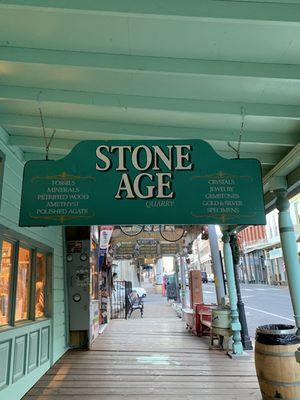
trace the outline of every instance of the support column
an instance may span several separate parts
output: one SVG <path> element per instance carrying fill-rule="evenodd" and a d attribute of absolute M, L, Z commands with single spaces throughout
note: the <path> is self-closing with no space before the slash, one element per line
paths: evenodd
<path fill-rule="evenodd" d="M 180 256 L 179 260 L 180 264 L 180 268 L 181 284 L 181 298 L 182 308 L 185 308 L 186 306 L 186 287 L 185 268 L 185 264 L 184 260 L 182 256 Z"/>
<path fill-rule="evenodd" d="M 215 281 L 215 287 L 218 306 L 222 304 L 221 301 L 225 296 L 225 288 L 222 270 L 221 260 L 219 251 L 218 240 L 215 225 L 208 225 L 208 237 L 209 241 L 212 260 L 212 264 Z"/>
<path fill-rule="evenodd" d="M 296 334 L 300 339 L 300 293 L 299 289 L 300 281 L 300 268 L 297 251 L 296 235 L 295 234 L 294 229 L 289 210 L 290 205 L 287 197 L 287 193 L 286 189 L 279 189 L 275 190 L 276 198 L 276 206 L 279 211 L 279 229 L 282 248 L 283 255 L 289 287 L 296 325 L 298 329 Z M 298 348 L 297 354 L 298 352 L 297 359 L 300 363 L 300 352 Z"/>
<path fill-rule="evenodd" d="M 224 244 L 224 261 L 226 273 L 228 290 L 230 303 L 231 313 L 231 327 L 233 334 L 233 355 L 244 355 L 243 346 L 241 340 L 241 325 L 239 321 L 239 315 L 237 307 L 237 302 L 235 282 L 233 262 L 231 249 L 229 241 L 230 241 L 230 235 L 228 231 L 223 231 L 223 235 L 222 240 Z"/>

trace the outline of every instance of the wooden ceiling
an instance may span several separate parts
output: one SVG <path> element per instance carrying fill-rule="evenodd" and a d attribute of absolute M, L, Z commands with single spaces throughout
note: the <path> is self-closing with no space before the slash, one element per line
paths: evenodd
<path fill-rule="evenodd" d="M 67 154 L 77 142 L 86 139 L 123 139 L 199 138 L 208 141 L 221 156 L 235 158 L 235 153 L 228 145 L 228 141 L 236 147 L 242 122 L 244 121 L 240 157 L 253 157 L 261 160 L 264 175 L 297 145 L 300 138 L 300 0 L 242 0 L 238 1 L 222 0 L 15 0 L 0 0 L 0 124 L 9 136 L 9 143 L 22 149 L 25 159 L 43 158 L 45 153 L 39 109 L 43 112 L 47 135 L 56 129 L 49 155 L 55 159 Z"/>

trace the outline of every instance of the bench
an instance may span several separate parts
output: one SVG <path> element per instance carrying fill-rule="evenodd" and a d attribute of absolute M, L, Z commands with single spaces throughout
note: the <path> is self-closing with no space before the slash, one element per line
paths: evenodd
<path fill-rule="evenodd" d="M 196 304 L 194 305 L 195 317 L 195 330 L 197 335 L 202 336 L 210 336 L 212 324 L 212 309 L 217 307 L 217 305 L 215 304 L 206 304 L 202 303 L 200 304 Z"/>
<path fill-rule="evenodd" d="M 128 312 L 127 317 L 130 318 L 133 311 L 138 310 L 140 310 L 141 318 L 143 318 L 143 312 L 144 306 L 142 298 L 138 296 L 134 296 L 133 293 L 131 293 L 127 295 L 128 307 Z"/>

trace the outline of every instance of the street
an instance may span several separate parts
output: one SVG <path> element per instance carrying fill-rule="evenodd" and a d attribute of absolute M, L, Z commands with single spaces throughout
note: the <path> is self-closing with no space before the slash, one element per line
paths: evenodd
<path fill-rule="evenodd" d="M 248 324 L 249 334 L 254 339 L 255 335 L 256 326 L 274 323 L 294 324 L 293 313 L 289 292 L 287 287 L 277 287 L 262 285 L 241 284 L 242 297 L 245 305 L 246 315 Z M 204 302 L 207 303 L 212 303 L 216 302 L 215 288 L 213 283 L 206 284 L 203 284 Z"/>

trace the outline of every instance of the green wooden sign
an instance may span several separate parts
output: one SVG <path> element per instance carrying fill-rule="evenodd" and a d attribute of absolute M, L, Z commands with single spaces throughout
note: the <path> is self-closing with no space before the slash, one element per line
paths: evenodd
<path fill-rule="evenodd" d="M 59 161 L 30 161 L 25 163 L 20 218 L 20 226 L 75 225 L 170 224 L 265 224 L 265 217 L 260 162 L 253 159 L 224 159 L 217 154 L 210 145 L 201 140 L 137 141 L 83 141 L 76 145 L 69 155 Z"/>

